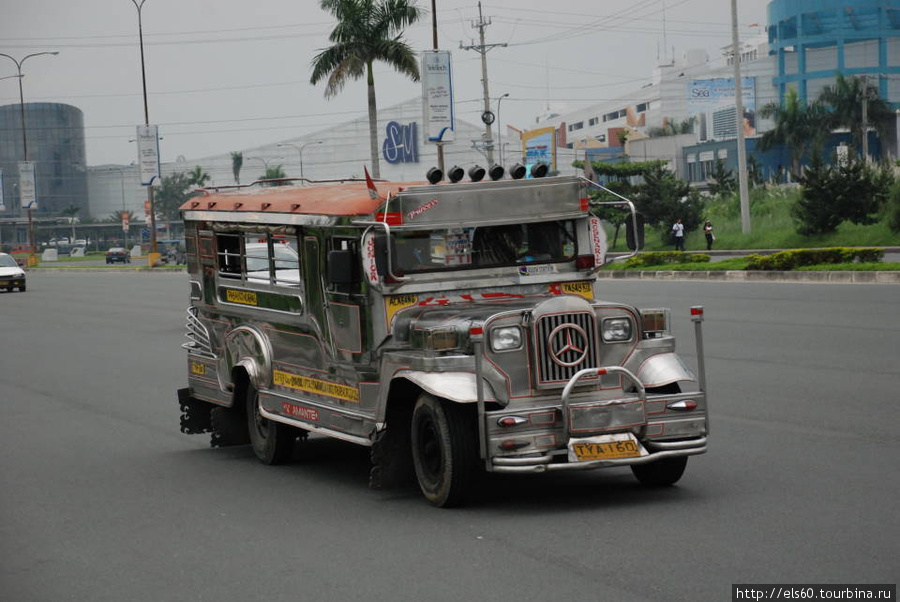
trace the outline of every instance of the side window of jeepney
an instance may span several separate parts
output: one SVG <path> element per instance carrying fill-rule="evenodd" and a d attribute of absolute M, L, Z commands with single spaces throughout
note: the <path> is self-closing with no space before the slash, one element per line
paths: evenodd
<path fill-rule="evenodd" d="M 218 234 L 216 237 L 216 242 L 217 264 L 218 272 L 221 277 L 239 279 L 241 278 L 241 236 L 238 234 Z"/>
<path fill-rule="evenodd" d="M 298 250 L 297 236 L 246 234 L 244 241 L 245 276 L 248 282 L 260 284 L 270 284 L 276 286 L 297 289 L 301 287 L 300 257 Z"/>
<path fill-rule="evenodd" d="M 301 287 L 300 261 L 296 236 L 287 236 L 252 233 L 242 234 L 223 233 L 216 236 L 218 275 L 223 278 L 240 279 L 249 284 L 260 285 L 264 284 L 297 289 Z"/>

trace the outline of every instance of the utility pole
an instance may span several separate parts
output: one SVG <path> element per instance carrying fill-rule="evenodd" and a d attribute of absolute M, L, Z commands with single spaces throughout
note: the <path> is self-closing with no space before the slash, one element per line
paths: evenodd
<path fill-rule="evenodd" d="M 737 5 L 737 0 L 731 0 L 732 32 L 732 42 L 736 121 L 737 135 L 736 139 L 739 182 L 739 190 L 742 232 L 746 234 L 751 232 L 747 165 L 743 118 L 743 105 L 740 66 L 740 54 L 738 30 Z"/>
<path fill-rule="evenodd" d="M 431 0 L 432 26 L 433 50 L 437 51 L 439 49 L 438 42 L 437 16 L 436 11 L 436 0 Z M 446 173 L 444 166 L 444 153 L 443 142 L 438 141 L 436 145 L 437 147 L 437 156 L 438 168 L 442 173 Z"/>
<path fill-rule="evenodd" d="M 862 112 L 861 123 L 862 135 L 861 146 L 864 163 L 868 163 L 869 160 L 868 145 L 868 80 L 866 74 L 861 76 L 862 84 Z"/>
<path fill-rule="evenodd" d="M 485 20 L 482 13 L 482 6 L 480 0 L 478 4 L 479 14 L 478 22 L 473 22 L 472 26 L 479 30 L 480 45 L 463 46 L 460 42 L 460 48 L 464 50 L 474 50 L 481 54 L 483 94 L 483 109 L 482 120 L 485 125 L 485 130 L 484 134 L 486 155 L 489 166 L 494 164 L 493 155 L 492 126 L 495 116 L 491 111 L 488 80 L 486 55 L 488 51 L 496 47 L 506 47 L 507 43 L 485 44 L 485 28 L 492 23 L 489 19 Z"/>

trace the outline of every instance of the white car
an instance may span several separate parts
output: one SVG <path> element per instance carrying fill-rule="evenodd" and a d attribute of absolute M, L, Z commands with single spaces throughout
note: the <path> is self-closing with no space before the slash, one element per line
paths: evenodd
<path fill-rule="evenodd" d="M 11 255 L 4 253 L 0 253 L 0 289 L 10 292 L 13 288 L 17 288 L 21 292 L 26 292 L 26 275 L 23 269 L 18 265 L 16 261 Z"/>

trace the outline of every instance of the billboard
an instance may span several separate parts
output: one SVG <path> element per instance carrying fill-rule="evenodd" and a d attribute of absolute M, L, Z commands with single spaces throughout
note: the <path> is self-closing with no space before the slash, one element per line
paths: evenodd
<path fill-rule="evenodd" d="M 556 130 L 555 126 L 522 132 L 522 138 L 523 154 L 525 157 L 526 168 L 540 162 L 547 164 L 551 170 L 556 170 Z"/>
<path fill-rule="evenodd" d="M 37 209 L 38 205 L 36 200 L 35 177 L 35 167 L 34 162 L 28 161 L 20 161 L 18 164 L 19 180 L 20 204 L 21 208 L 28 209 Z"/>
<path fill-rule="evenodd" d="M 700 140 L 732 139 L 737 136 L 735 109 L 735 87 L 733 78 L 713 78 L 715 79 L 692 80 L 687 83 L 687 98 L 689 114 L 695 118 Z M 756 136 L 756 112 L 755 77 L 741 77 L 744 136 Z"/>
<path fill-rule="evenodd" d="M 156 125 L 140 125 L 136 127 L 137 138 L 138 158 L 141 184 L 147 186 L 152 185 L 160 176 L 159 141 L 158 134 L 158 129 Z"/>
<path fill-rule="evenodd" d="M 428 143 L 445 143 L 454 141 L 455 123 L 455 116 L 454 111 L 450 51 L 422 51 L 422 64 L 421 73 L 423 88 L 423 116 L 424 140 Z"/>

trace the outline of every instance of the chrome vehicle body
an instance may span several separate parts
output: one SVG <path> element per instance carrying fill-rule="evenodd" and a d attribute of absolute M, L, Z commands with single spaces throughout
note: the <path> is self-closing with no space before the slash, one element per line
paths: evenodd
<path fill-rule="evenodd" d="M 22 292 L 26 292 L 26 273 L 11 255 L 4 253 L 0 253 L 0 289 L 8 291 L 16 289 Z"/>
<path fill-rule="evenodd" d="M 699 380 L 676 354 L 668 310 L 601 301 L 594 271 L 605 261 L 605 238 L 600 221 L 590 213 L 589 182 L 577 176 L 432 185 L 379 183 L 380 196 L 360 182 L 211 191 L 183 205 L 191 295 L 186 343 L 189 387 L 179 391 L 184 433 L 212 432 L 214 446 L 250 442 L 262 462 L 274 463 L 288 457 L 296 437 L 312 431 L 373 448 L 372 484 L 384 486 L 414 471 L 427 500 L 446 507 L 463 502 L 472 471 L 537 472 L 629 465 L 642 482 L 664 486 L 679 480 L 688 456 L 705 452 L 708 429 L 701 330 L 702 308 L 694 308 Z M 699 381 L 692 392 L 681 392 L 681 382 Z"/>

